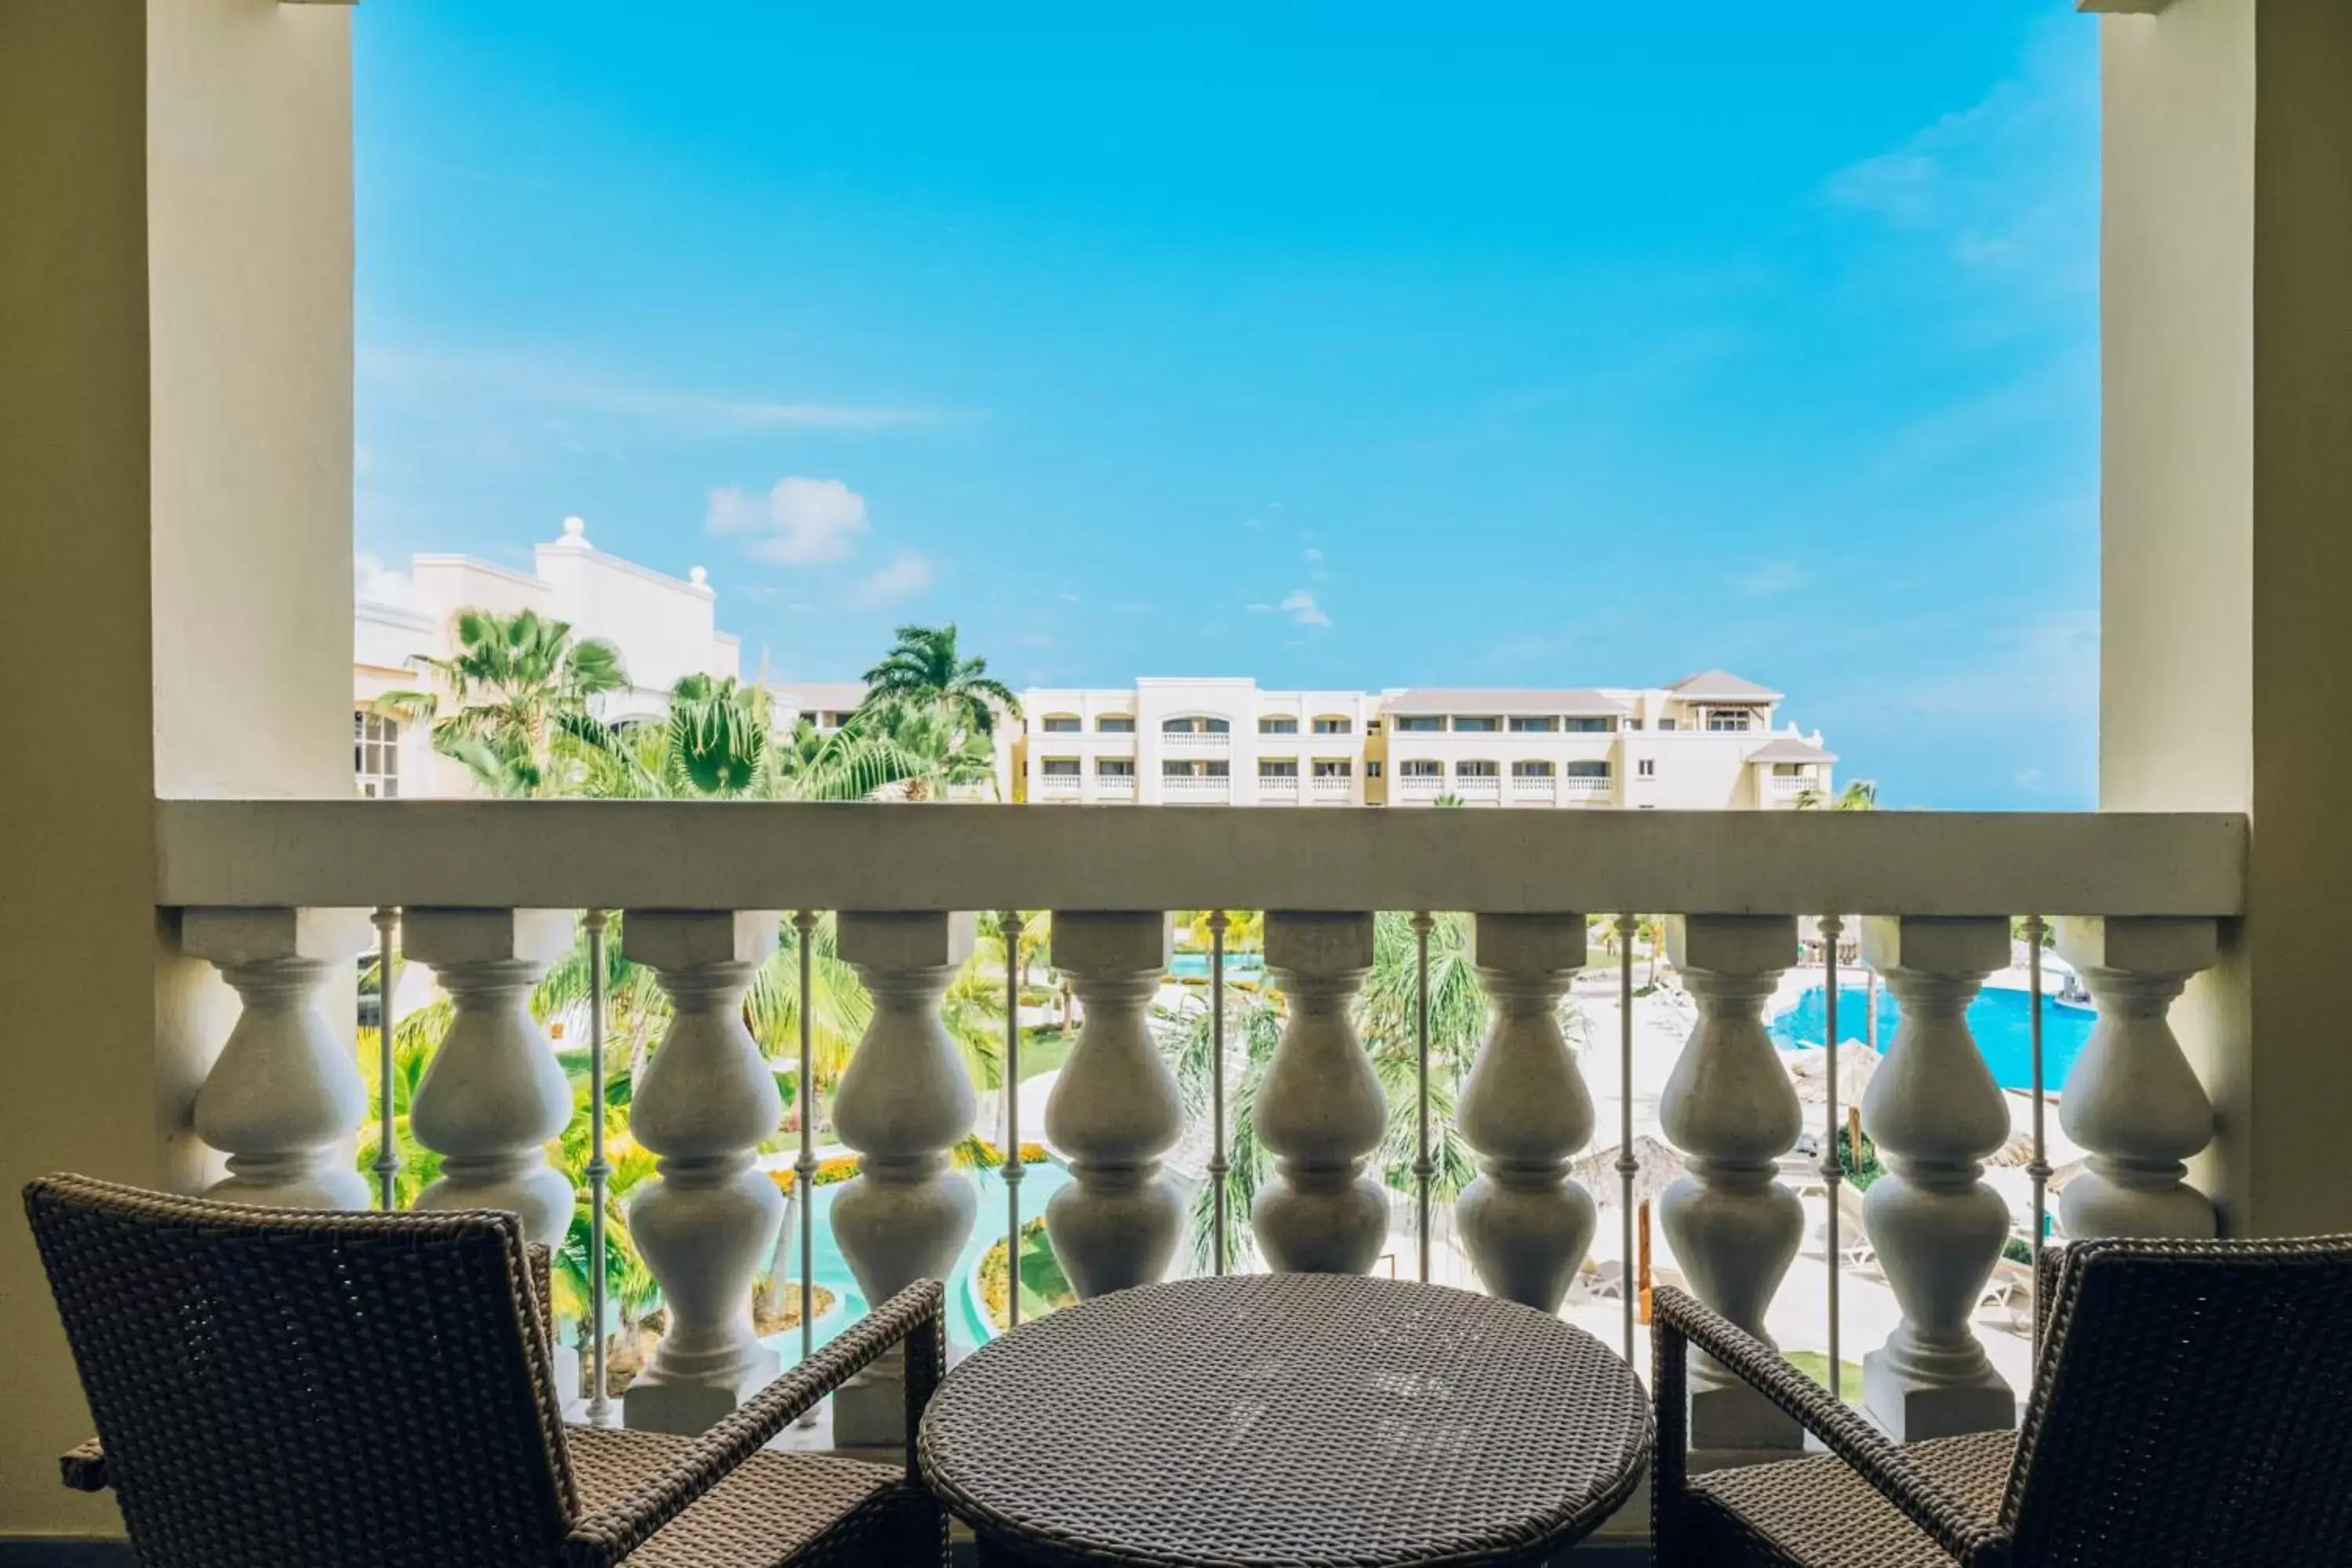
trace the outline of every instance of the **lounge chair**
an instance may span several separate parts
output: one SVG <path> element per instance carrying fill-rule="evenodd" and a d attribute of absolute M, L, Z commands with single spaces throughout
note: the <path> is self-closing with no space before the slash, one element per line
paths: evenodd
<path fill-rule="evenodd" d="M 2190 1568 L 2352 1563 L 2352 1236 L 2298 1241 L 2083 1241 L 2045 1251 L 2039 1293 L 2043 1332 L 2034 1392 L 2021 1428 L 1897 1446 L 1762 1344 L 1681 1291 L 1656 1292 L 1654 1333 L 1657 1440 L 1652 1479 L 1660 1563 L 1803 1568 L 1866 1563 L 1874 1568 L 2043 1568 L 2091 1564 Z M 1821 1457 L 1690 1475 L 1686 1468 L 1687 1346 L 1697 1346 L 1798 1419 L 1832 1451 Z"/>
<path fill-rule="evenodd" d="M 150 1568 L 331 1563 L 388 1568 L 539 1564 L 573 1568 L 946 1563 L 944 1519 L 909 1468 L 761 1451 L 799 1415 L 895 1344 L 906 1344 L 909 1430 L 944 1368 L 942 1288 L 926 1280 L 898 1294 L 698 1438 L 562 1425 L 551 1381 L 544 1255 L 530 1256 L 515 1215 L 487 1211 L 370 1215 L 258 1209 L 182 1198 L 60 1176 L 31 1184 L 25 1202 L 100 1435 L 62 1458 L 67 1486 L 115 1493 L 139 1561 Z"/>

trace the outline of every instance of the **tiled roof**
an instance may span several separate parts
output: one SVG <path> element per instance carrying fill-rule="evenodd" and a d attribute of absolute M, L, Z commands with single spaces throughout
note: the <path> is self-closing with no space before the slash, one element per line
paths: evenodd
<path fill-rule="evenodd" d="M 1444 715 L 1535 715 L 1620 716 L 1632 712 L 1626 705 L 1593 689 L 1409 689 L 1385 700 L 1381 706 L 1385 713 L 1412 716 Z"/>
<path fill-rule="evenodd" d="M 1771 741 L 1748 756 L 1747 761 L 1753 763 L 1793 763 L 1835 762 L 1835 755 L 1818 746 L 1793 736 L 1781 736 Z"/>
<path fill-rule="evenodd" d="M 1782 694 L 1718 668 L 1712 668 L 1685 678 L 1667 689 L 1686 700 L 1779 701 Z"/>

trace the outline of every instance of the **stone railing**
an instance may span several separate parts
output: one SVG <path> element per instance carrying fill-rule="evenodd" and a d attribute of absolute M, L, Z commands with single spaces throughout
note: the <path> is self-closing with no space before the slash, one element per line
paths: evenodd
<path fill-rule="evenodd" d="M 1229 775 L 1178 773 L 1161 775 L 1160 783 L 1163 799 L 1195 804 L 1224 804 L 1230 800 L 1233 782 Z"/>
<path fill-rule="evenodd" d="M 1072 1179 L 1044 1215 L 1056 1257 L 1082 1296 L 1159 1278 L 1171 1266 L 1181 1203 L 1160 1163 L 1182 1132 L 1178 1090 L 1146 1027 L 1170 959 L 1169 910 L 1265 910 L 1264 968 L 1284 1000 L 1282 1037 L 1255 1089 L 1255 1135 L 1276 1160 L 1248 1219 L 1274 1268 L 1367 1270 L 1388 1234 L 1387 1195 L 1366 1173 L 1389 1111 L 1349 1008 L 1373 963 L 1373 910 L 1465 910 L 1490 1022 L 1455 1110 L 1483 1173 L 1458 1196 L 1455 1231 L 1488 1289 L 1554 1311 L 1588 1251 L 1596 1215 L 1570 1163 L 1595 1134 L 1593 1107 L 1557 1006 L 1588 954 L 1590 911 L 1630 934 L 1636 910 L 1668 911 L 1667 948 L 1696 1016 L 1659 1104 L 1662 1130 L 1688 1163 L 1658 1204 L 1665 1237 L 1697 1295 L 1752 1332 L 1799 1250 L 1803 1210 L 1777 1176 L 1801 1132 L 1800 1101 L 1765 1027 L 1764 1005 L 1799 955 L 1799 917 L 1844 910 L 1902 1013 L 1860 1111 L 1886 1170 L 1868 1192 L 1864 1223 L 1903 1315 L 1864 1362 L 1867 1407 L 1906 1438 L 2010 1424 L 2014 1398 L 1969 1328 L 2007 1231 L 2002 1201 L 1979 1177 L 2010 1122 L 1965 1016 L 1985 977 L 2011 963 L 2011 915 L 2049 910 L 2101 1016 L 2063 1088 L 2062 1121 L 2090 1159 L 2059 1202 L 2068 1234 L 2210 1235 L 2216 1216 L 2183 1165 L 2210 1140 L 2212 1113 L 2166 1016 L 2242 908 L 2246 824 L 2235 816 L 2045 815 L 1022 810 L 993 805 L 346 802 L 163 804 L 157 897 L 187 954 L 215 965 L 244 1004 L 194 1105 L 193 1131 L 229 1159 L 217 1194 L 255 1202 L 357 1207 L 370 1199 L 347 1154 L 367 1102 L 350 1049 L 321 1009 L 331 979 L 379 939 L 430 969 L 455 1005 L 446 1038 L 410 1106 L 414 1136 L 443 1160 L 420 1205 L 513 1208 L 535 1240 L 562 1238 L 575 1195 L 542 1152 L 572 1115 L 570 1093 L 525 1005 L 588 910 L 591 931 L 622 910 L 622 953 L 651 973 L 673 1016 L 630 1105 L 632 1133 L 660 1167 L 629 1199 L 631 1234 L 665 1295 L 668 1331 L 624 1404 L 631 1424 L 697 1431 L 775 1370 L 751 1323 L 750 1284 L 775 1239 L 783 1201 L 753 1156 L 781 1121 L 777 1083 L 743 1024 L 743 994 L 785 927 L 835 910 L 838 951 L 873 997 L 872 1017 L 828 1111 L 860 1173 L 833 1201 L 835 1236 L 867 1301 L 950 1268 L 979 1221 L 973 1189 L 949 1157 L 973 1128 L 975 1092 L 940 1013 L 982 910 L 1052 909 L 1051 958 L 1083 1006 L 1084 1025 L 1045 1113 Z M 1795 1424 L 1704 1363 L 1694 1368 L 1694 1441 L 1750 1455 L 1795 1451 Z M 886 1365 L 836 1404 L 837 1440 L 888 1441 L 896 1394 Z"/>
<path fill-rule="evenodd" d="M 1160 732 L 1160 739 L 1163 747 L 1171 750 L 1227 750 L 1231 748 L 1232 737 L 1229 731 L 1168 731 Z"/>
<path fill-rule="evenodd" d="M 1084 777 L 1076 773 L 1041 773 L 1034 777 L 1034 784 L 1036 791 L 1040 795 L 1075 796 L 1083 792 Z"/>

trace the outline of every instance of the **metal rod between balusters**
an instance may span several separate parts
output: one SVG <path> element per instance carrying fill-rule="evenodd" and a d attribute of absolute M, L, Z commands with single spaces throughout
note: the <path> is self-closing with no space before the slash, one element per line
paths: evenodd
<path fill-rule="evenodd" d="M 794 1191 L 799 1211 L 799 1286 L 802 1358 L 804 1363 L 814 1356 L 814 1181 L 817 1170 L 814 1142 L 819 1109 L 814 1066 L 813 948 L 820 916 L 813 910 L 800 910 L 792 917 L 797 941 L 799 1051 L 797 1098 L 799 1113 L 799 1146 L 794 1166 Z M 813 1407 L 797 1419 L 803 1427 L 814 1426 L 818 1412 Z"/>
<path fill-rule="evenodd" d="M 1226 1149 L 1224 1080 L 1225 1074 L 1224 985 L 1225 944 L 1229 921 L 1224 910 L 1210 910 L 1206 921 L 1211 935 L 1212 1096 L 1212 1146 L 1207 1171 L 1213 1190 L 1213 1265 L 1215 1275 L 1222 1276 L 1228 1272 L 1228 1175 L 1230 1168 Z"/>
<path fill-rule="evenodd" d="M 1636 1364 L 1636 1343 L 1638 1281 L 1635 1277 L 1636 1227 L 1634 1192 L 1640 1167 L 1633 1142 L 1633 1070 L 1634 1049 L 1633 1014 L 1633 942 L 1639 926 L 1636 915 L 1622 913 L 1615 921 L 1620 943 L 1621 1055 L 1621 1140 L 1615 1167 L 1620 1177 L 1622 1238 L 1620 1287 L 1622 1299 L 1624 1352 L 1628 1364 Z"/>
<path fill-rule="evenodd" d="M 2028 955 L 2031 1035 L 2032 1121 L 2032 1157 L 2028 1168 L 2032 1197 L 2032 1233 L 2030 1241 L 2035 1291 L 2039 1291 L 2045 1230 L 2047 1185 L 2053 1171 L 2048 1163 L 2045 1139 L 2044 1000 L 2042 994 L 2042 942 L 2047 926 L 2040 915 L 2029 915 L 2024 921 Z M 2038 1367 L 2041 1334 L 2042 1305 L 2036 1298 L 2032 1301 L 2034 1316 L 2033 1345 Z"/>
<path fill-rule="evenodd" d="M 379 1150 L 371 1166 L 377 1182 L 379 1207 L 386 1213 L 396 1208 L 397 1177 L 401 1165 L 395 1131 L 394 945 L 400 917 L 396 909 L 380 906 L 372 919 L 378 934 L 379 983 L 378 1058 L 379 1084 Z"/>
<path fill-rule="evenodd" d="M 1417 1152 L 1413 1168 L 1416 1184 L 1416 1233 L 1418 1240 L 1418 1279 L 1427 1283 L 1431 1274 L 1431 1196 L 1434 1168 L 1431 1154 L 1431 1049 L 1429 1018 L 1429 939 L 1434 921 L 1427 910 L 1414 913 L 1412 925 L 1415 942 L 1416 984 L 1417 1104 Z"/>
<path fill-rule="evenodd" d="M 1020 1309 L 1021 1185 L 1024 1170 L 1020 1143 L 1019 1091 L 1019 1067 L 1021 1038 L 1019 943 L 1026 922 L 1017 911 L 1004 911 L 1000 918 L 1000 930 L 1006 956 L 1006 1024 L 1005 1058 L 1003 1075 L 1006 1141 L 1002 1167 L 1007 1206 L 1007 1329 L 1019 1327 Z"/>
<path fill-rule="evenodd" d="M 588 1412 L 590 1425 L 603 1427 L 613 1424 L 609 1394 L 606 1309 L 608 1259 L 606 1203 L 611 1168 L 606 1151 L 606 938 L 609 918 L 605 910 L 591 909 L 583 913 L 589 985 L 590 1157 L 584 1173 L 589 1189 L 589 1291 L 591 1385 Z"/>
<path fill-rule="evenodd" d="M 1843 928 L 1842 916 L 1822 916 L 1817 924 L 1823 942 L 1825 977 L 1825 1070 L 1826 1103 L 1823 1143 L 1818 1168 L 1826 1186 L 1825 1257 L 1827 1281 L 1827 1352 L 1829 1388 L 1833 1399 L 1842 1402 L 1841 1326 L 1842 1296 L 1840 1189 L 1844 1174 L 1838 1142 L 1840 1133 L 1838 1084 L 1839 1047 L 1839 946 Z"/>

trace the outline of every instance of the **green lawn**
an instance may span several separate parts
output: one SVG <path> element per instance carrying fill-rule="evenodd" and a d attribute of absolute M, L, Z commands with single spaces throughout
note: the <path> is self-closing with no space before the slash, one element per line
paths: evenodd
<path fill-rule="evenodd" d="M 1056 1070 L 1064 1065 L 1076 1044 L 1076 1032 L 1041 1031 L 1025 1034 L 1021 1044 L 1020 1060 L 1021 1077 L 1024 1081 L 1046 1072 Z"/>
<path fill-rule="evenodd" d="M 1807 1351 L 1785 1352 L 1785 1359 L 1824 1388 L 1829 1387 L 1828 1361 L 1825 1353 Z M 1849 1361 L 1841 1361 L 1841 1392 L 1846 1403 L 1860 1403 L 1862 1389 L 1862 1369 L 1858 1363 Z"/>

